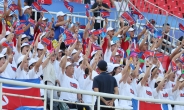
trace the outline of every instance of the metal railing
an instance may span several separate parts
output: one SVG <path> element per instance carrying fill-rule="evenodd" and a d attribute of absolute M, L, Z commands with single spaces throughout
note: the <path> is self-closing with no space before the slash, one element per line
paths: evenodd
<path fill-rule="evenodd" d="M 94 97 L 95 96 L 96 96 L 98 101 L 97 105 L 98 109 L 96 110 L 100 110 L 100 107 L 111 108 L 115 108 L 123 110 L 126 110 L 126 108 L 117 107 L 113 107 L 109 106 L 100 105 L 100 97 L 112 98 L 116 99 L 125 100 L 131 100 L 133 98 L 142 101 L 157 103 L 169 104 L 180 105 L 184 106 L 184 102 L 182 101 L 172 101 L 168 100 L 152 99 L 146 98 L 134 97 L 130 97 L 119 95 L 108 94 L 104 93 L 89 91 L 82 90 L 78 90 L 66 88 L 54 86 L 45 85 L 30 83 L 26 82 L 22 83 L 21 81 L 17 81 L 5 79 L 0 79 L 0 99 L 2 99 L 2 95 L 13 96 L 17 97 L 32 98 L 39 100 L 44 100 L 44 110 L 46 110 L 47 94 L 47 90 L 51 90 L 50 95 L 50 110 L 53 110 L 53 102 L 62 102 L 76 104 L 80 105 L 84 105 L 91 106 L 92 108 L 92 110 L 94 110 L 94 105 L 95 105 L 93 100 L 95 100 Z M 23 86 L 37 88 L 46 90 L 44 92 L 44 96 L 43 98 L 39 97 L 28 96 L 15 94 L 5 93 L 3 93 L 2 88 L 3 88 L 3 84 L 7 84 Z M 79 103 L 67 101 L 65 101 L 57 99 L 53 99 L 53 91 L 58 91 L 72 93 L 88 95 L 92 96 L 92 103 L 90 104 L 83 103 Z M 0 101 L 0 110 L 2 110 L 2 101 Z"/>

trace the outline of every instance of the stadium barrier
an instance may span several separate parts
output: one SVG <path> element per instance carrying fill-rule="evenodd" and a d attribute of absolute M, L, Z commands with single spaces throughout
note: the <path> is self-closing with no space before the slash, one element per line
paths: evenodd
<path fill-rule="evenodd" d="M 91 91 L 77 90 L 66 88 L 54 86 L 45 85 L 30 83 L 26 82 L 22 83 L 21 81 L 17 81 L 5 79 L 0 79 L 0 99 L 2 99 L 2 94 L 3 95 L 15 96 L 16 97 L 32 98 L 40 100 L 44 100 L 44 110 L 46 110 L 47 100 L 47 90 L 51 90 L 50 95 L 50 110 L 53 110 L 53 102 L 62 102 L 76 104 L 80 105 L 84 105 L 91 106 L 92 108 L 92 110 L 94 110 L 94 103 L 91 104 L 81 103 L 72 102 L 60 100 L 58 99 L 53 99 L 53 91 L 57 91 L 73 93 L 80 94 L 91 95 L 93 97 L 92 100 L 93 103 L 94 97 L 95 96 L 96 96 L 98 101 L 97 106 L 98 106 L 98 110 L 100 110 L 100 107 L 109 108 L 114 108 L 123 110 L 127 110 L 126 108 L 120 108 L 108 106 L 100 105 L 100 97 L 114 98 L 116 99 L 127 100 L 131 100 L 133 98 L 142 101 L 155 103 L 168 104 L 180 105 L 184 106 L 184 102 L 182 101 L 172 101 L 168 100 L 152 99 L 147 98 L 133 97 L 129 97 L 120 95 L 116 95 L 103 93 L 95 92 Z M 39 97 L 37 97 L 21 95 L 7 93 L 3 93 L 2 88 L 3 88 L 3 84 L 7 84 L 23 86 L 37 88 L 44 89 L 44 96 L 43 98 Z M 0 102 L 0 110 L 2 110 L 2 100 Z M 127 109 L 129 110 L 131 109 Z"/>

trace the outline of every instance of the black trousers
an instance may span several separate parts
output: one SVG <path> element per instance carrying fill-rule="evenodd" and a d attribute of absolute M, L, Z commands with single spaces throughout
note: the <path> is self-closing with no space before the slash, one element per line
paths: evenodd
<path fill-rule="evenodd" d="M 74 104 L 66 103 L 70 109 L 72 109 L 83 110 L 84 107 L 86 110 L 90 110 L 90 107 L 88 106 L 82 105 L 78 105 Z M 66 99 L 65 101 L 67 101 Z"/>
<path fill-rule="evenodd" d="M 116 110 L 113 108 L 102 108 L 101 106 L 100 110 Z M 94 110 L 97 110 L 97 107 L 94 107 Z"/>

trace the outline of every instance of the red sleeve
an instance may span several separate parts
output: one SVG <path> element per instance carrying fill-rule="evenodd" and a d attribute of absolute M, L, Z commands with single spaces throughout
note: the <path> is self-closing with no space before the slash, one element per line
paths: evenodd
<path fill-rule="evenodd" d="M 85 51 L 89 43 L 89 39 L 90 40 L 88 37 L 87 39 L 83 39 L 83 54 L 85 54 Z M 92 46 L 91 45 L 91 50 L 88 58 L 91 58 L 91 54 L 93 50 Z"/>
<path fill-rule="evenodd" d="M 129 42 L 128 41 L 124 42 L 124 39 L 122 39 L 121 48 L 126 51 L 127 50 L 129 46 Z"/>
<path fill-rule="evenodd" d="M 34 41 L 35 41 L 39 33 L 41 32 L 40 29 L 35 30 L 34 28 L 34 33 L 33 38 L 34 36 Z M 39 43 L 39 38 L 38 41 Z"/>
<path fill-rule="evenodd" d="M 106 38 L 104 38 L 104 44 L 102 46 L 103 54 L 104 54 L 107 48 L 108 44 L 108 39 Z"/>

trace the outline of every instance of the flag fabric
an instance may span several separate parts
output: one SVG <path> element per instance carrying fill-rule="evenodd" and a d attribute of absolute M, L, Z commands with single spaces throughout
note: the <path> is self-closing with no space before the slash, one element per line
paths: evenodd
<path fill-rule="evenodd" d="M 64 45 L 68 45 L 67 46 L 74 43 L 76 39 L 72 38 L 67 38 L 69 39 L 65 39 L 64 43 L 66 44 Z"/>
<path fill-rule="evenodd" d="M 144 18 L 144 16 L 139 12 L 135 9 L 131 11 L 132 14 L 136 14 L 138 17 L 138 19 L 143 20 Z"/>
<path fill-rule="evenodd" d="M 145 52 L 144 51 L 144 55 L 147 59 L 147 57 L 153 57 L 154 56 L 154 52 L 153 51 L 149 51 L 149 50 Z"/>
<path fill-rule="evenodd" d="M 171 67 L 173 72 L 176 72 L 178 70 L 177 66 L 175 62 L 171 61 Z"/>
<path fill-rule="evenodd" d="M 146 29 L 147 29 L 151 32 L 153 33 L 154 31 L 154 26 L 150 23 L 149 22 L 145 25 Z"/>
<path fill-rule="evenodd" d="M 89 4 L 87 4 L 85 5 L 86 11 L 86 16 L 89 17 L 90 15 L 89 11 L 90 7 L 89 9 Z"/>
<path fill-rule="evenodd" d="M 92 44 L 92 47 L 93 51 L 101 50 L 103 49 L 99 46 L 95 44 Z"/>
<path fill-rule="evenodd" d="M 124 59 L 126 55 L 125 54 L 124 50 L 120 48 L 119 47 L 117 51 L 122 59 L 122 56 Z"/>
<path fill-rule="evenodd" d="M 95 35 L 95 36 L 100 34 L 105 31 L 103 29 L 99 29 L 94 31 L 91 33 Z"/>
<path fill-rule="evenodd" d="M 37 0 L 38 3 L 44 5 L 51 5 L 52 4 L 52 0 Z"/>
<path fill-rule="evenodd" d="M 141 101 L 134 99 L 132 99 L 133 110 L 168 110 L 168 105 L 166 104 L 160 104 L 152 103 Z"/>
<path fill-rule="evenodd" d="M 135 19 L 131 16 L 129 12 L 125 11 L 127 12 L 125 12 L 120 16 L 123 18 L 130 24 L 128 25 L 132 25 L 136 23 Z"/>
<path fill-rule="evenodd" d="M 28 21 L 33 27 L 35 25 L 35 21 L 33 19 L 29 18 Z"/>
<path fill-rule="evenodd" d="M 32 98 L 25 98 L 21 97 L 9 96 L 5 94 L 5 95 L 1 96 L 3 97 L 2 100 L 2 105 L 3 109 L 14 110 L 24 110 L 26 109 L 22 109 L 26 107 L 29 110 L 34 108 L 34 110 L 43 110 L 43 101 L 41 100 L 36 99 Z M 38 88 L 27 87 L 23 86 L 19 86 L 7 84 L 3 84 L 3 93 L 8 93 L 22 95 L 37 97 L 40 97 L 40 89 Z M 8 79 L 10 80 L 14 80 L 23 82 L 27 82 L 31 83 L 40 84 L 40 80 L 39 78 L 37 79 Z"/>
<path fill-rule="evenodd" d="M 184 63 L 184 54 L 182 54 L 179 59 L 179 60 L 183 65 Z"/>
<path fill-rule="evenodd" d="M 179 24 L 179 28 L 183 33 L 184 31 L 184 27 L 180 22 Z"/>
<path fill-rule="evenodd" d="M 15 30 L 15 34 L 18 35 L 25 33 L 24 32 L 24 30 L 22 29 L 17 29 L 19 30 Z"/>
<path fill-rule="evenodd" d="M 14 12 L 14 11 L 19 9 L 19 7 L 15 4 L 10 4 L 8 7 L 10 10 Z"/>
<path fill-rule="evenodd" d="M 101 16 L 102 18 L 106 18 L 110 16 L 110 12 L 106 11 L 101 11 L 100 14 L 101 12 Z"/>
<path fill-rule="evenodd" d="M 70 39 L 74 37 L 73 36 L 69 30 L 65 29 L 64 32 L 65 36 L 66 34 L 66 39 Z"/>
<path fill-rule="evenodd" d="M 72 13 L 73 13 L 73 9 L 74 7 L 68 3 L 69 2 L 65 0 L 63 1 L 66 8 Z"/>
<path fill-rule="evenodd" d="M 46 44 L 46 45 L 50 45 L 51 42 L 48 38 L 44 37 L 43 39 L 42 37 L 42 42 Z"/>
<path fill-rule="evenodd" d="M 39 2 L 34 2 L 33 1 L 32 6 L 36 11 L 43 12 L 49 12 L 47 10 L 42 7 L 42 6 L 37 3 Z"/>
<path fill-rule="evenodd" d="M 115 36 L 113 37 L 112 38 L 113 43 L 117 43 L 119 40 L 119 38 Z"/>

